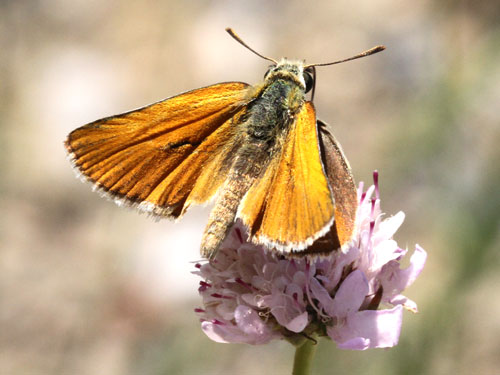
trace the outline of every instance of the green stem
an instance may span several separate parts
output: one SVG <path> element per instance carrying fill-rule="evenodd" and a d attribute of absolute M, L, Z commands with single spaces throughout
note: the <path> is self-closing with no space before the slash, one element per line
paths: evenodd
<path fill-rule="evenodd" d="M 304 343 L 296 348 L 294 360 L 293 370 L 292 375 L 309 375 L 312 366 L 312 362 L 318 343 L 310 339 L 306 339 Z"/>

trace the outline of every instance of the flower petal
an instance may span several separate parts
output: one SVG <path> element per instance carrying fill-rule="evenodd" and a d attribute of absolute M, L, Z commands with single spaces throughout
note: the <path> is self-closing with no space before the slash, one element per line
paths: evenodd
<path fill-rule="evenodd" d="M 305 312 L 291 320 L 290 322 L 286 324 L 285 328 L 286 328 L 291 331 L 297 333 L 301 332 L 305 329 L 309 322 L 308 319 L 308 314 L 306 310 Z"/>
<path fill-rule="evenodd" d="M 370 346 L 370 340 L 361 337 L 358 337 L 348 340 L 343 343 L 337 344 L 338 349 L 357 350 L 364 350 L 369 348 Z"/>
<path fill-rule="evenodd" d="M 410 299 L 405 296 L 398 294 L 388 301 L 393 305 L 402 305 L 405 309 L 410 311 L 417 314 L 418 310 L 417 305 L 414 301 Z"/>
<path fill-rule="evenodd" d="M 326 312 L 330 315 L 338 317 L 345 317 L 359 309 L 369 290 L 368 282 L 363 272 L 359 270 L 355 270 L 349 274 L 340 286 L 334 298 L 331 310 Z"/>
<path fill-rule="evenodd" d="M 410 265 L 405 269 L 402 272 L 406 281 L 406 282 L 403 288 L 404 289 L 410 286 L 416 279 L 422 271 L 425 265 L 427 257 L 426 251 L 417 244 L 415 250 L 410 259 Z"/>
<path fill-rule="evenodd" d="M 402 306 L 397 306 L 392 309 L 375 311 L 373 310 L 365 310 L 348 316 L 346 324 L 330 327 L 327 330 L 328 335 L 339 344 L 338 348 L 357 350 L 362 350 L 370 348 L 385 348 L 397 345 L 399 339 L 402 321 Z"/>
<path fill-rule="evenodd" d="M 248 307 L 243 305 L 239 305 L 235 310 L 234 316 L 236 323 L 238 327 L 252 342 L 256 342 L 265 341 L 270 335 L 270 331 L 263 321 L 259 316 L 256 311 Z"/>
<path fill-rule="evenodd" d="M 310 283 L 310 289 L 314 298 L 318 300 L 321 308 L 330 315 L 332 315 L 333 307 L 333 299 L 328 292 L 319 282 L 316 278 L 311 278 Z"/>
<path fill-rule="evenodd" d="M 228 335 L 226 330 L 222 327 L 221 326 L 208 321 L 205 321 L 201 323 L 201 327 L 204 333 L 212 340 L 216 342 L 223 343 L 225 343 L 234 342 L 230 339 L 226 339 Z"/>
<path fill-rule="evenodd" d="M 375 241 L 380 241 L 388 239 L 391 239 L 396 232 L 403 223 L 405 218 L 405 214 L 401 211 L 395 215 L 381 222 L 378 228 L 378 231 L 374 237 Z"/>
<path fill-rule="evenodd" d="M 270 308 L 272 314 L 280 325 L 285 327 L 290 330 L 296 332 L 301 332 L 299 331 L 294 331 L 300 324 L 296 322 L 292 323 L 292 321 L 301 315 L 305 312 L 305 307 L 300 305 L 289 296 L 282 294 L 275 293 L 269 298 L 265 297 Z M 290 328 L 287 327 L 290 325 Z"/>
<path fill-rule="evenodd" d="M 423 269 L 427 258 L 427 253 L 421 247 L 417 245 L 415 251 L 410 259 L 410 265 L 405 269 L 401 269 L 399 262 L 392 261 L 385 265 L 381 271 L 378 277 L 384 289 L 384 300 L 391 299 L 412 284 L 416 279 Z"/>

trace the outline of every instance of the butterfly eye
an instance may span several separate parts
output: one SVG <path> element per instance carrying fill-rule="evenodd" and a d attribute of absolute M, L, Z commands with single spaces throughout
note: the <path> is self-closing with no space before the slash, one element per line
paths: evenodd
<path fill-rule="evenodd" d="M 264 79 L 266 79 L 269 74 L 272 70 L 274 66 L 270 66 L 269 68 L 264 75 Z"/>
<path fill-rule="evenodd" d="M 312 88 L 314 84 L 314 79 L 312 73 L 306 70 L 305 72 L 304 70 L 303 76 L 305 84 L 305 92 L 308 93 Z"/>

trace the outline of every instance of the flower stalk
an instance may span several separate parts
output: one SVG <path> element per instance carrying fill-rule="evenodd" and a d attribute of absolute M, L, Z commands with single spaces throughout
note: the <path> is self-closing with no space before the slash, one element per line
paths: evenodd
<path fill-rule="evenodd" d="M 292 375 L 309 375 L 311 372 L 312 365 L 314 357 L 318 344 L 316 340 L 311 339 L 307 339 L 300 345 L 296 347 L 294 359 L 293 370 Z"/>

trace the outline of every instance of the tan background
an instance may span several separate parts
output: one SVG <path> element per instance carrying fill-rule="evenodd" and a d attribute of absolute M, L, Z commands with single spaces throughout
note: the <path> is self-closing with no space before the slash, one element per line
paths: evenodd
<path fill-rule="evenodd" d="M 400 345 L 394 349 L 351 352 L 337 350 L 333 344 L 323 341 L 316 358 L 316 374 L 494 374 L 500 366 L 499 232 L 500 132 L 500 3 L 492 1 L 316 1 L 170 1 L 18 0 L 0 2 L 0 374 L 243 374 L 290 373 L 293 348 L 284 341 L 260 347 L 214 344 L 203 335 L 192 309 L 198 306 L 197 279 L 191 274 L 208 208 L 194 208 L 180 223 L 158 222 L 105 201 L 74 177 L 61 144 L 69 130 L 98 118 L 128 110 L 197 87 L 232 79 L 257 84 L 262 78 L 268 64 L 238 45 L 223 30 L 230 25 L 255 49 L 273 57 L 287 56 L 322 62 L 349 56 L 380 43 L 389 49 L 378 55 L 339 66 L 319 68 L 315 103 L 320 117 L 331 124 L 349 159 L 357 181 L 371 182 L 372 169 L 380 169 L 383 210 L 391 215 L 402 209 L 408 216 L 397 238 L 402 247 L 420 243 L 429 253 L 427 268 L 407 294 L 418 302 L 421 314 L 405 313 Z"/>

